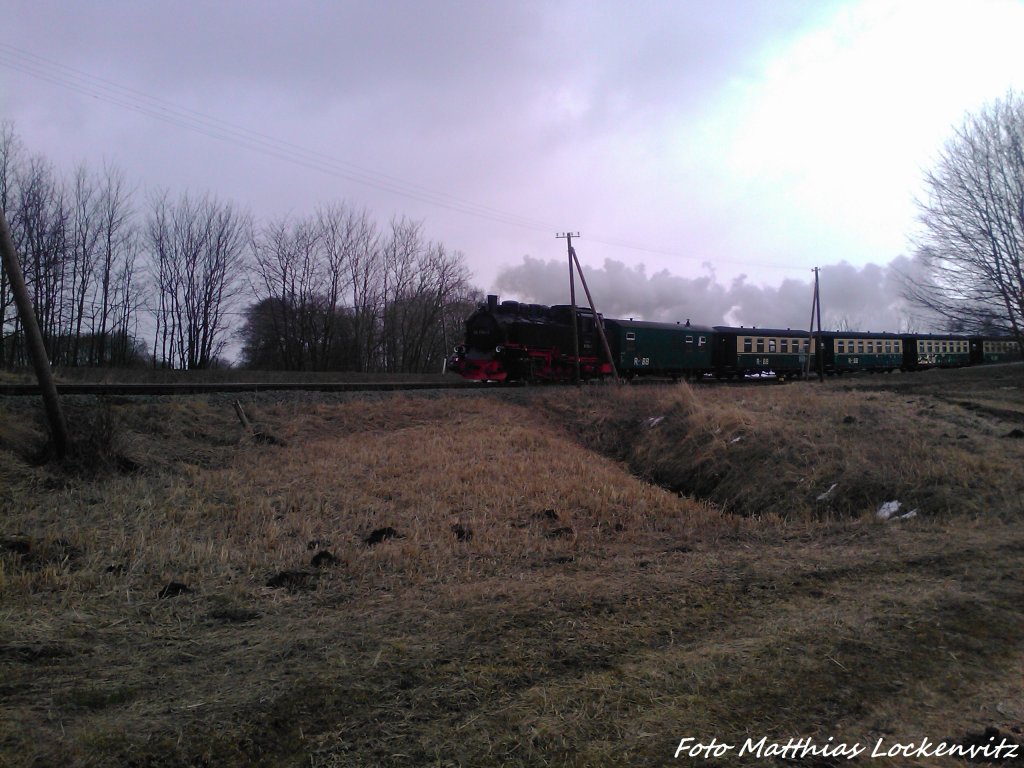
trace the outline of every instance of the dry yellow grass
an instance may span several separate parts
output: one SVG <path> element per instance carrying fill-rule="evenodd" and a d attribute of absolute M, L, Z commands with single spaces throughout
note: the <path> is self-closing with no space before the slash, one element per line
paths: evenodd
<path fill-rule="evenodd" d="M 121 399 L 98 410 L 89 399 L 71 401 L 70 419 L 86 452 L 61 469 L 28 461 L 41 439 L 34 403 L 0 401 L 0 665 L 0 762 L 15 765 L 663 765 L 684 735 L 742 741 L 745 736 L 934 739 L 1024 727 L 1024 621 L 1019 610 L 1019 574 L 1024 558 L 1021 512 L 1021 441 L 1006 440 L 998 417 L 919 396 L 912 408 L 903 394 L 789 386 L 700 390 L 658 387 L 514 390 L 482 395 L 341 398 L 255 397 L 244 402 L 251 420 L 286 444 L 258 444 L 242 434 L 227 398 Z M 921 518 L 888 525 L 873 517 L 876 494 L 921 505 Z M 835 481 L 859 488 L 820 506 L 813 499 Z M 372 532 L 391 527 L 401 536 L 368 545 Z M 157 595 L 172 581 L 193 591 L 163 598 Z M 310 562 L 327 551 L 337 560 L 317 566 Z"/>

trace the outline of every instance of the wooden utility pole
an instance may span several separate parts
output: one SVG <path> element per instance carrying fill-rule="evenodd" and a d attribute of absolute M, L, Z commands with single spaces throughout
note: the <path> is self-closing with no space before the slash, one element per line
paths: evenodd
<path fill-rule="evenodd" d="M 556 238 L 563 238 L 567 240 L 569 277 L 570 289 L 571 311 L 571 317 L 574 363 L 575 367 L 574 372 L 574 383 L 579 384 L 580 380 L 579 346 L 577 312 L 575 296 L 575 287 L 572 240 L 573 235 L 570 231 L 563 234 L 556 234 Z M 578 231 L 575 236 L 579 237 Z"/>
<path fill-rule="evenodd" d="M 575 294 L 575 278 L 574 269 L 578 273 L 587 298 L 602 347 L 611 367 L 614 380 L 618 381 L 617 371 L 607 338 L 604 331 L 603 325 L 599 320 L 599 315 L 572 243 L 572 237 L 580 237 L 579 233 L 574 234 L 567 232 L 563 234 L 556 234 L 557 238 L 567 238 L 567 248 L 569 259 L 569 269 L 570 293 L 573 323 L 573 346 L 575 361 L 575 380 L 577 384 L 580 379 L 578 324 Z"/>
<path fill-rule="evenodd" d="M 25 335 L 27 349 L 37 376 L 44 403 L 56 457 L 60 459 L 66 455 L 68 443 L 67 429 L 41 334 L 4 212 L 0 209 L 0 256 L 8 276 Z"/>
<path fill-rule="evenodd" d="M 816 358 L 819 378 L 819 382 L 824 382 L 824 348 L 822 340 L 822 333 L 820 311 L 821 306 L 819 287 L 819 267 L 814 268 L 815 279 L 814 302 L 816 307 L 817 321 L 817 329 Z"/>
<path fill-rule="evenodd" d="M 815 276 L 809 332 L 808 356 L 805 363 L 805 374 L 808 378 L 810 374 L 810 354 L 814 353 L 820 382 L 824 380 L 824 363 L 821 345 L 820 298 L 819 291 L 819 268 L 815 266 L 813 270 Z M 817 317 L 817 334 L 814 333 L 815 323 Z"/>

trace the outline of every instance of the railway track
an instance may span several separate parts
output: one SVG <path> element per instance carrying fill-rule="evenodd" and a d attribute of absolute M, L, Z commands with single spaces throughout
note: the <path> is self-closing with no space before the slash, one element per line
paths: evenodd
<path fill-rule="evenodd" d="M 253 382 L 207 383 L 69 383 L 57 384 L 58 393 L 62 395 L 132 395 L 145 396 L 220 393 L 240 393 L 280 391 L 360 392 L 365 391 L 405 391 L 447 389 L 481 389 L 487 385 L 459 380 L 447 382 L 392 382 L 384 381 L 372 382 Z M 0 388 L 0 396 L 40 396 L 40 387 L 34 384 L 2 384 Z"/>

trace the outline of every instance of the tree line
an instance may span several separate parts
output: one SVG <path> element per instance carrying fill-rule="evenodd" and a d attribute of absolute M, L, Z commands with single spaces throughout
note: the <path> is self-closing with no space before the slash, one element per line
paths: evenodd
<path fill-rule="evenodd" d="M 325 206 L 310 216 L 259 223 L 230 203 L 210 197 L 150 195 L 140 211 L 123 174 L 109 165 L 96 173 L 83 166 L 61 176 L 44 158 L 27 154 L 11 124 L 0 124 L 0 198 L 29 285 L 49 357 L 53 364 L 106 366 L 140 364 L 187 369 L 219 365 L 229 341 L 239 341 L 242 365 L 269 369 L 413 372 L 437 370 L 481 293 L 472 287 L 463 255 L 425 238 L 422 223 L 398 217 L 382 227 L 365 212 L 343 204 Z M 942 318 L 948 332 L 1012 334 L 1024 350 L 1024 97 L 1012 92 L 964 118 L 925 177 L 915 257 L 917 275 L 905 277 L 905 298 Z M 26 351 L 6 274 L 0 273 L 0 368 L 26 365 Z"/>
<path fill-rule="evenodd" d="M 310 216 L 258 222 L 236 206 L 210 196 L 150 194 L 140 208 L 122 172 L 108 165 L 96 173 L 83 166 L 63 176 L 44 158 L 27 154 L 11 124 L 0 125 L 0 200 L 22 263 L 51 364 L 63 366 L 145 365 L 197 370 L 224 364 L 224 351 L 233 341 L 242 349 L 240 363 L 246 367 L 303 371 L 427 372 L 440 370 L 449 349 L 461 336 L 461 322 L 479 299 L 462 253 L 426 239 L 422 223 L 398 216 L 382 227 L 367 212 L 342 203 L 324 206 Z M 27 366 L 24 340 L 6 274 L 0 276 L 0 367 Z"/>

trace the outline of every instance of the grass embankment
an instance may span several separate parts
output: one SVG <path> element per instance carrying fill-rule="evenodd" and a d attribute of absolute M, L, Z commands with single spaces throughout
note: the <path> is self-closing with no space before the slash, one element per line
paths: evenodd
<path fill-rule="evenodd" d="M 258 443 L 242 435 L 227 399 L 80 401 L 68 416 L 86 450 L 64 467 L 32 465 L 30 448 L 41 441 L 33 403 L 0 401 L 0 664 L 0 760 L 11 764 L 532 765 L 668 764 L 680 738 L 817 737 L 862 742 L 957 738 L 993 726 L 1010 735 L 1024 723 L 1024 623 L 1020 613 L 1022 450 L 997 417 L 919 396 L 789 387 L 700 390 L 657 388 L 513 391 L 502 396 L 380 397 L 346 401 L 252 398 L 245 405 L 257 426 L 285 444 Z M 892 498 L 919 509 L 918 518 L 884 525 L 872 516 L 877 504 Z"/>
<path fill-rule="evenodd" d="M 604 453 L 625 461 L 636 473 L 674 491 L 712 501 L 723 510 L 744 515 L 766 515 L 796 521 L 836 517 L 843 519 L 873 512 L 885 501 L 900 500 L 903 513 L 916 509 L 925 516 L 949 512 L 978 513 L 1021 512 L 1018 489 L 1024 486 L 1024 467 L 1006 439 L 1007 424 L 970 413 L 984 407 L 925 398 L 852 389 L 837 381 L 823 387 L 800 385 L 783 390 L 767 385 L 699 391 L 652 388 L 649 396 L 630 389 L 612 388 L 552 403 L 552 408 L 575 427 L 578 438 Z"/>

